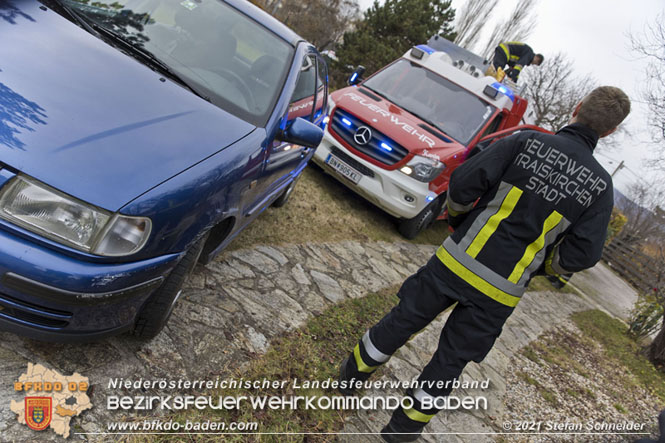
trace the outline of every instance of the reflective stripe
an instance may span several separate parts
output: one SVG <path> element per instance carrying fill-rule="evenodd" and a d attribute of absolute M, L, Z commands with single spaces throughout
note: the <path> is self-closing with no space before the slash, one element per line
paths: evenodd
<path fill-rule="evenodd" d="M 558 280 L 564 284 L 564 285 L 568 284 L 568 280 L 564 279 L 561 275 L 557 275 Z"/>
<path fill-rule="evenodd" d="M 502 48 L 506 55 L 507 59 L 510 59 L 510 52 L 507 46 L 503 43 L 502 43 L 498 46 L 501 48 Z"/>
<path fill-rule="evenodd" d="M 373 344 L 370 339 L 369 334 L 369 330 L 362 336 L 362 342 L 368 355 L 376 362 L 383 363 L 389 360 L 390 355 L 385 354 L 378 350 Z"/>
<path fill-rule="evenodd" d="M 402 409 L 407 416 L 411 420 L 423 423 L 428 423 L 434 416 L 434 414 L 425 414 L 413 408 L 407 409 Z"/>
<path fill-rule="evenodd" d="M 508 278 L 508 280 L 516 284 L 520 281 L 526 268 L 534 261 L 536 254 L 545 248 L 545 235 L 556 228 L 564 217 L 558 211 L 553 211 L 547 218 L 544 223 L 542 231 L 538 238 L 533 242 L 527 246 L 523 255 L 516 265 Z"/>
<path fill-rule="evenodd" d="M 520 280 L 518 281 L 518 285 L 524 286 L 533 273 L 536 272 L 543 262 L 547 248 L 555 242 L 559 235 L 566 231 L 570 225 L 570 223 L 564 216 L 560 223 L 553 229 L 548 232 L 545 236 L 544 248 L 537 252 L 534 259 L 526 269 Z M 548 265 L 546 261 L 545 266 L 545 271 L 548 272 L 547 267 Z"/>
<path fill-rule="evenodd" d="M 429 399 L 430 403 L 433 404 L 436 397 L 433 396 L 424 391 L 422 388 L 418 388 L 413 391 L 413 395 L 421 404 L 423 403 L 425 399 Z"/>
<path fill-rule="evenodd" d="M 555 246 L 555 247 L 551 254 L 546 258 L 545 263 L 545 270 L 546 274 L 554 276 L 555 276 L 559 275 L 554 271 L 552 267 L 552 263 L 554 251 L 558 249 L 558 246 Z"/>
<path fill-rule="evenodd" d="M 503 201 L 512 187 L 509 183 L 501 182 L 493 199 L 489 202 L 487 206 L 475 219 L 463 238 L 460 240 L 459 245 L 460 249 L 466 250 L 476 236 L 485 225 L 491 216 L 498 211 Z"/>
<path fill-rule="evenodd" d="M 510 60 L 515 61 L 519 60 L 520 58 L 519 56 L 515 55 L 511 55 L 510 58 Z"/>
<path fill-rule="evenodd" d="M 500 290 L 516 297 L 520 297 L 525 291 L 525 285 L 517 285 L 509 281 L 504 277 L 500 275 L 480 262 L 472 258 L 461 249 L 454 241 L 451 237 L 448 237 L 442 245 L 451 256 L 463 266 L 493 286 Z"/>
<path fill-rule="evenodd" d="M 495 232 L 501 222 L 511 214 L 520 198 L 523 192 L 518 188 L 513 186 L 504 200 L 498 212 L 491 216 L 485 225 L 480 231 L 466 251 L 471 257 L 476 258 L 494 232 Z"/>
<path fill-rule="evenodd" d="M 358 368 L 359 372 L 368 373 L 370 373 L 376 370 L 377 366 L 370 366 L 365 363 L 362 359 L 360 352 L 359 344 L 356 344 L 356 345 L 353 352 L 354 352 L 355 361 Z"/>
<path fill-rule="evenodd" d="M 456 202 L 451 199 L 448 194 L 447 201 L 447 205 L 449 214 L 453 216 L 457 216 L 461 214 L 465 213 L 472 209 L 475 203 L 472 203 L 465 205 Z"/>
<path fill-rule="evenodd" d="M 574 271 L 569 271 L 564 268 L 560 265 L 560 260 L 559 247 L 557 246 L 553 252 L 553 255 L 551 263 L 551 268 L 558 274 L 572 274 L 573 272 Z"/>
<path fill-rule="evenodd" d="M 522 69 L 522 65 L 517 65 L 513 66 L 513 70 L 514 69 L 518 71 L 521 71 Z"/>
<path fill-rule="evenodd" d="M 456 217 L 461 215 L 465 213 L 462 211 L 456 211 L 449 206 L 447 207 L 448 211 L 448 214 L 453 217 Z"/>
<path fill-rule="evenodd" d="M 442 246 L 437 251 L 436 255 L 442 262 L 446 266 L 454 273 L 480 292 L 500 303 L 510 307 L 514 307 L 518 304 L 520 297 L 511 295 L 495 287 L 485 280 L 468 269 L 459 262 Z"/>

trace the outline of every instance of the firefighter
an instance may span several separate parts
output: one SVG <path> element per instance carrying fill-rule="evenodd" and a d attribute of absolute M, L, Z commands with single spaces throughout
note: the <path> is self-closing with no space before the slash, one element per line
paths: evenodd
<path fill-rule="evenodd" d="M 406 409 L 398 407 L 381 433 L 385 440 L 391 442 L 414 441 L 443 404 L 454 380 L 458 378 L 469 361 L 481 362 L 493 346 L 506 320 L 512 313 L 533 276 L 539 274 L 553 275 L 577 272 L 593 266 L 600 258 L 613 205 L 612 179 L 592 155 L 598 139 L 611 134 L 630 112 L 630 101 L 623 91 L 614 87 L 604 86 L 594 90 L 575 107 L 569 124 L 555 134 L 532 131 L 523 131 L 498 141 L 457 168 L 451 176 L 447 201 L 449 224 L 454 231 L 442 244 L 426 265 L 404 282 L 398 293 L 399 303 L 378 323 L 367 331 L 340 367 L 340 392 L 353 395 L 355 382 L 366 380 L 415 334 L 425 327 L 443 311 L 456 304 L 442 330 L 437 350 L 418 378 L 418 386 L 406 391 L 414 406 Z"/>
<path fill-rule="evenodd" d="M 503 42 L 496 47 L 493 62 L 494 68 L 497 72 L 499 68 L 504 68 L 508 64 L 507 76 L 516 83 L 523 66 L 534 65 L 540 65 L 544 60 L 543 54 L 535 54 L 530 46 L 520 42 L 512 41 L 510 42 Z"/>

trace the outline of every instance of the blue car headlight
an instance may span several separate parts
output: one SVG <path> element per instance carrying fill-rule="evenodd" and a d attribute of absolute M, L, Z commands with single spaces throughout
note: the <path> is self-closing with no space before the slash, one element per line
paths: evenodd
<path fill-rule="evenodd" d="M 151 220 L 144 217 L 130 217 L 119 214 L 114 214 L 83 202 L 47 186 L 33 179 L 19 175 L 0 190 L 0 217 L 10 222 L 55 241 L 82 251 L 103 256 L 120 256 L 132 254 L 138 251 L 145 245 L 151 230 Z"/>

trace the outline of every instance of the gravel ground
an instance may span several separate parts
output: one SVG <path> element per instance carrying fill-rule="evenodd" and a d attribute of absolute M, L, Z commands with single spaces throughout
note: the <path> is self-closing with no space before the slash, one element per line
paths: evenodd
<path fill-rule="evenodd" d="M 588 425 L 600 425 L 604 423 L 646 423 L 644 431 L 652 433 L 652 439 L 657 435 L 656 416 L 664 406 L 662 400 L 634 383 L 632 375 L 625 368 L 610 360 L 604 355 L 602 346 L 597 342 L 584 336 L 572 321 L 567 321 L 555 329 L 542 335 L 536 342 L 511 359 L 511 366 L 516 370 L 509 372 L 507 383 L 510 387 L 505 398 L 505 407 L 502 422 L 517 417 L 526 422 L 542 422 L 543 431 L 548 423 L 581 424 L 583 429 L 570 432 L 589 432 Z M 632 442 L 646 435 L 567 435 L 552 433 L 553 434 L 523 437 L 511 436 L 503 441 L 532 442 L 584 442 L 589 441 Z M 563 348 L 568 352 L 555 360 L 541 350 L 554 347 Z"/>

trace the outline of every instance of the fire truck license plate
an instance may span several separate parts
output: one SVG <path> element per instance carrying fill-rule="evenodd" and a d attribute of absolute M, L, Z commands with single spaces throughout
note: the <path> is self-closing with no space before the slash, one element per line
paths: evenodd
<path fill-rule="evenodd" d="M 362 174 L 345 163 L 330 153 L 327 159 L 326 158 L 326 163 L 338 172 L 338 173 L 347 178 L 356 184 L 361 180 Z"/>

